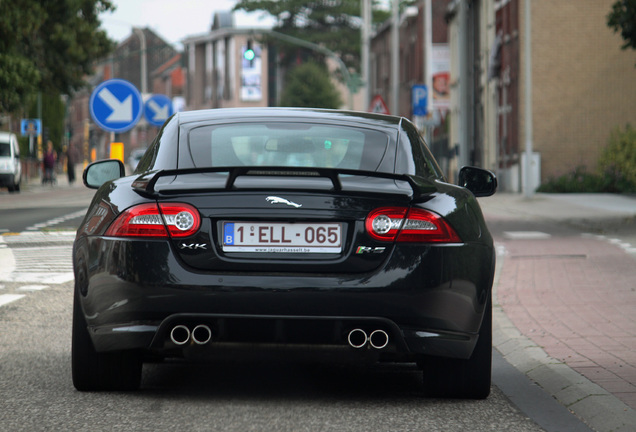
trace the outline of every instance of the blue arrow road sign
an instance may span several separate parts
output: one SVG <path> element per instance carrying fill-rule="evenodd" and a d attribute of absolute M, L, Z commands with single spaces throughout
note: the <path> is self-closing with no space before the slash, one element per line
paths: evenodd
<path fill-rule="evenodd" d="M 92 118 L 102 129 L 112 132 L 124 132 L 132 128 L 140 119 L 142 112 L 142 99 L 140 94 L 136 87 L 129 82 L 121 79 L 112 79 L 103 82 L 95 88 L 91 95 L 89 105 Z"/>
<path fill-rule="evenodd" d="M 428 113 L 427 107 L 428 101 L 428 93 L 426 85 L 413 85 L 412 90 L 412 108 L 414 116 L 426 116 Z"/>
<path fill-rule="evenodd" d="M 173 113 L 172 101 L 167 96 L 160 94 L 154 94 L 145 102 L 144 109 L 144 115 L 149 124 L 156 126 L 162 126 L 163 124 Z"/>

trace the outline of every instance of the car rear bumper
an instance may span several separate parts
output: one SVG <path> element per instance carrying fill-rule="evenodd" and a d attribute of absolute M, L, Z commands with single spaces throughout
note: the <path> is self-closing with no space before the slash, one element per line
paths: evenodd
<path fill-rule="evenodd" d="M 368 354 L 393 358 L 406 358 L 419 355 L 429 355 L 456 358 L 469 358 L 477 341 L 477 334 L 441 332 L 400 327 L 393 321 L 379 317 L 355 317 L 313 316 L 309 317 L 271 316 L 236 316 L 212 314 L 174 314 L 157 324 L 151 323 L 88 327 L 96 350 L 102 352 L 109 351 L 142 349 L 162 355 L 187 356 L 191 354 L 202 358 L 218 349 L 235 349 L 239 346 L 266 349 L 278 348 L 334 351 L 348 349 L 363 353 L 368 350 Z M 209 326 L 211 339 L 203 343 L 194 342 L 191 337 L 177 343 L 172 338 L 173 330 L 178 326 L 187 326 L 191 335 L 196 326 Z M 374 343 L 375 332 L 383 333 L 386 338 Z M 363 332 L 363 339 L 353 340 L 354 332 Z"/>
<path fill-rule="evenodd" d="M 146 242 L 143 251 L 139 249 L 144 242 L 132 242 L 94 237 L 77 249 L 76 254 L 85 256 L 79 263 L 92 263 L 87 268 L 87 286 L 80 288 L 82 306 L 96 350 L 100 352 L 127 349 L 145 349 L 164 355 L 181 355 L 191 348 L 203 353 L 225 345 L 240 344 L 268 346 L 279 345 L 311 347 L 351 348 L 348 338 L 351 330 L 360 329 L 368 335 L 377 330 L 385 331 L 390 342 L 378 352 L 401 355 L 433 355 L 468 359 L 474 348 L 492 282 L 491 261 L 483 262 L 480 272 L 461 270 L 470 267 L 462 260 L 487 255 L 482 252 L 477 254 L 469 245 L 431 248 L 426 257 L 405 264 L 403 257 L 391 257 L 383 270 L 368 274 L 297 274 L 203 273 L 187 268 L 175 258 L 166 242 Z M 211 341 L 203 346 L 191 343 L 175 344 L 169 335 L 177 325 L 184 325 L 191 330 L 198 325 L 210 327 Z"/>
<path fill-rule="evenodd" d="M 8 174 L 4 173 L 0 173 L 0 186 L 14 186 L 15 184 L 15 175 L 12 173 Z"/>

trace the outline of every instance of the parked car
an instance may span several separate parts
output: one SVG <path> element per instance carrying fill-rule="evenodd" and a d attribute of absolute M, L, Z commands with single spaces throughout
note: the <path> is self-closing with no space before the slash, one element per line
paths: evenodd
<path fill-rule="evenodd" d="M 7 132 L 0 132 L 0 187 L 7 187 L 9 192 L 20 192 L 21 176 L 21 171 L 20 152 L 17 138 L 15 134 Z"/>
<path fill-rule="evenodd" d="M 72 341 L 73 383 L 78 390 L 133 389 L 140 387 L 142 364 L 149 358 L 203 359 L 222 355 L 241 356 L 252 350 L 274 350 L 282 356 L 294 353 L 328 354 L 347 361 L 415 362 L 423 371 L 426 395 L 484 399 L 489 394 L 491 381 L 491 292 L 495 262 L 494 245 L 475 197 L 494 194 L 497 184 L 494 174 L 480 168 L 464 167 L 459 174 L 460 186 L 449 184 L 413 124 L 405 118 L 365 113 L 309 109 L 255 108 L 206 110 L 176 113 L 162 128 L 132 176 L 125 176 L 122 162 L 115 160 L 96 161 L 83 172 L 86 186 L 98 189 L 77 234 L 73 250 L 75 281 Z"/>

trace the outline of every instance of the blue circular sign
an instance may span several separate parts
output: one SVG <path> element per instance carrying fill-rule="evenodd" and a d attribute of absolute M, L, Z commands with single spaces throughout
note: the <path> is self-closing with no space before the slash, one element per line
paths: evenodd
<path fill-rule="evenodd" d="M 136 125 L 140 118 L 142 113 L 142 98 L 136 87 L 128 81 L 120 79 L 112 79 L 103 82 L 96 87 L 92 93 L 90 98 L 89 105 L 92 118 L 102 129 L 112 132 L 123 132 L 127 131 Z"/>
<path fill-rule="evenodd" d="M 162 126 L 165 121 L 173 114 L 173 110 L 172 101 L 166 95 L 160 94 L 154 94 L 144 103 L 144 115 L 149 124 L 156 126 Z"/>

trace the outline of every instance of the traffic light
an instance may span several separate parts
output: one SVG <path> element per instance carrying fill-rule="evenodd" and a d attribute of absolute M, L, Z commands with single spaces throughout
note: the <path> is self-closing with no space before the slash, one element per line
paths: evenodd
<path fill-rule="evenodd" d="M 244 59 L 250 62 L 254 60 L 255 56 L 255 52 L 253 49 L 252 44 L 252 40 L 248 40 L 247 43 L 247 47 L 244 52 L 243 55 Z"/>

